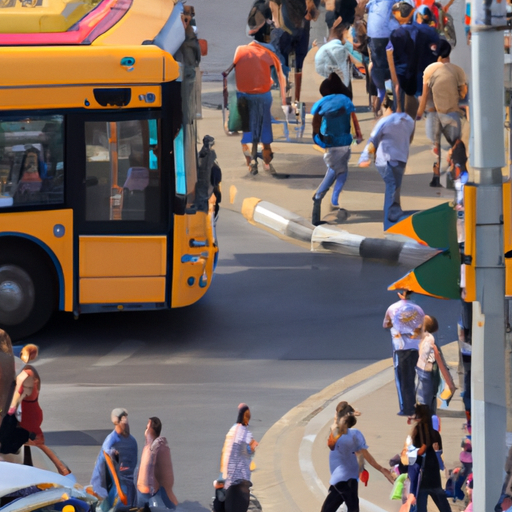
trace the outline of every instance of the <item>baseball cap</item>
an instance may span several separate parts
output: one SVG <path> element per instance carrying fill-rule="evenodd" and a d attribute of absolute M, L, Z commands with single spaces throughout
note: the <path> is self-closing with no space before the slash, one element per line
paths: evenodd
<path fill-rule="evenodd" d="M 116 424 L 120 422 L 121 418 L 124 416 L 128 416 L 128 413 L 126 409 L 122 408 L 116 408 L 112 410 L 111 415 L 111 419 L 112 423 Z"/>
<path fill-rule="evenodd" d="M 433 21 L 433 14 L 431 10 L 428 6 L 423 4 L 419 6 L 416 10 L 416 14 L 420 15 L 423 19 L 429 22 Z"/>

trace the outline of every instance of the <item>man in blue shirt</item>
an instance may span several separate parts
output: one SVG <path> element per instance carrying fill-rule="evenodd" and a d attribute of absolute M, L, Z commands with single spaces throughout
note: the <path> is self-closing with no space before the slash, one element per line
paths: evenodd
<path fill-rule="evenodd" d="M 391 78 L 387 59 L 386 48 L 391 32 L 400 25 L 392 14 L 392 7 L 395 0 L 370 0 L 366 7 L 368 15 L 367 18 L 367 35 L 369 39 L 368 45 L 370 52 L 372 65 L 371 72 L 371 78 L 377 89 L 377 101 L 374 106 L 374 112 L 377 113 L 385 96 L 385 82 Z"/>
<path fill-rule="evenodd" d="M 409 149 L 414 131 L 414 121 L 407 113 L 393 113 L 392 109 L 393 99 L 389 94 L 383 102 L 384 115 L 375 126 L 364 150 L 359 159 L 359 167 L 366 167 L 370 166 L 370 154 L 375 154 L 375 164 L 386 185 L 384 207 L 384 230 L 386 230 L 399 220 L 403 214 L 400 201 L 400 192 L 402 180 L 409 154 Z"/>
<path fill-rule="evenodd" d="M 313 138 L 315 143 L 326 150 L 324 160 L 327 166 L 326 175 L 315 193 L 313 197 L 313 205 L 312 222 L 315 226 L 320 224 L 321 214 L 321 202 L 331 186 L 335 183 L 330 206 L 334 209 L 339 209 L 339 197 L 348 175 L 348 164 L 351 153 L 350 146 L 353 140 L 350 129 L 352 113 L 356 111 L 351 99 L 352 95 L 336 73 L 331 73 L 328 79 L 323 81 L 320 87 L 320 92 L 323 98 L 314 104 L 311 110 L 313 117 Z"/>
<path fill-rule="evenodd" d="M 93 490 L 99 497 L 104 499 L 108 497 L 107 484 L 107 470 L 103 451 L 119 461 L 119 465 L 120 483 L 125 487 L 125 491 L 128 498 L 128 503 L 126 507 L 118 506 L 115 510 L 127 510 L 134 506 L 136 501 L 136 495 L 134 479 L 134 471 L 137 464 L 137 443 L 134 437 L 130 435 L 130 431 L 128 421 L 128 414 L 125 408 L 117 408 L 112 411 L 111 416 L 112 422 L 115 426 L 114 430 L 107 436 L 98 455 L 91 479 L 91 483 Z"/>

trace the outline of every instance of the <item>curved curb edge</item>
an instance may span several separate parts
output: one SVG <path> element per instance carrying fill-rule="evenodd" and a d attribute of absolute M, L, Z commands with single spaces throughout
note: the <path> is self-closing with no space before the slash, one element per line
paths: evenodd
<path fill-rule="evenodd" d="M 342 395 L 357 391 L 362 386 L 360 393 L 369 393 L 368 389 L 375 387 L 374 378 L 380 379 L 386 384 L 392 377 L 387 374 L 392 367 L 391 358 L 373 364 L 344 377 L 308 398 L 287 413 L 266 432 L 256 453 L 256 464 L 259 469 L 252 476 L 258 498 L 266 512 L 276 512 L 299 511 L 308 512 L 319 509 L 325 496 L 325 486 L 318 477 L 310 455 L 315 435 L 333 416 L 328 406 Z M 379 508 L 361 499 L 361 512 L 383 512 Z"/>

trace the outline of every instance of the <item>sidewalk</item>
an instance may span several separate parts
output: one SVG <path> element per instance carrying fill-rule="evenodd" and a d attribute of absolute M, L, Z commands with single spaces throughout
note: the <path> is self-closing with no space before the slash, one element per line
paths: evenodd
<path fill-rule="evenodd" d="M 261 502 L 264 512 L 310 512 L 320 510 L 329 485 L 328 449 L 326 443 L 337 403 L 342 400 L 346 400 L 362 413 L 355 427 L 362 431 L 369 447 L 369 451 L 382 466 L 387 467 L 389 459 L 400 452 L 411 428 L 404 417 L 397 416 L 398 405 L 391 358 L 374 364 L 339 380 L 294 408 L 269 429 L 261 441 L 255 457 L 256 470 L 253 474 L 254 493 Z M 459 465 L 460 444 L 466 432 L 462 428 L 465 418 L 461 397 L 458 390 L 448 409 L 437 410 L 441 421 L 441 432 L 444 450 L 443 456 L 446 467 L 451 469 Z M 367 466 L 370 476 L 368 487 L 359 486 L 361 512 L 398 512 L 402 502 L 389 500 L 392 487 L 386 479 L 372 468 Z M 456 341 L 442 348 L 457 385 L 458 347 Z M 464 510 L 465 506 L 460 500 L 455 503 L 450 500 L 453 511 Z"/>
<path fill-rule="evenodd" d="M 403 417 L 396 416 L 398 406 L 391 358 L 374 364 L 334 383 L 290 411 L 269 430 L 261 441 L 255 460 L 257 468 L 253 475 L 254 491 L 266 512 L 309 512 L 320 509 L 327 491 L 329 477 L 327 439 L 336 404 L 341 400 L 347 400 L 362 412 L 357 425 L 365 435 L 370 452 L 381 465 L 387 467 L 389 459 L 400 452 L 410 428 Z M 252 221 L 261 224 L 275 233 L 293 238 L 297 243 L 309 246 L 314 227 L 310 224 L 313 194 L 325 174 L 325 166 L 321 154 L 312 147 L 309 121 L 302 143 L 274 142 L 273 147 L 275 155 L 273 163 L 278 173 L 289 174 L 289 179 L 275 179 L 260 172 L 255 178 L 249 178 L 240 146 L 240 136 L 226 136 L 222 126 L 222 84 L 217 82 L 203 83 L 203 118 L 199 123 L 200 138 L 206 134 L 215 136 L 218 160 L 223 172 L 221 220 L 223 207 L 240 212 Z M 370 257 L 389 252 L 396 261 L 408 248 L 401 243 L 398 251 L 394 241 L 386 241 L 382 226 L 384 193 L 384 184 L 376 168 L 358 169 L 357 161 L 365 143 L 353 147 L 348 179 L 340 200 L 341 207 L 348 211 L 347 215 L 329 212 L 329 195 L 324 199 L 323 218 L 335 233 L 344 233 L 342 237 L 346 242 L 341 249 L 335 244 L 320 244 L 323 248 Z M 415 137 L 402 186 L 402 206 L 405 211 L 423 210 L 454 199 L 454 191 L 429 187 L 434 159 L 423 122 L 417 123 Z M 457 466 L 465 419 L 462 403 L 458 390 L 448 410 L 440 410 L 445 464 L 450 469 Z M 389 500 L 391 486 L 381 474 L 370 468 L 369 487 L 360 487 L 361 512 L 398 512 L 400 502 Z M 375 121 L 366 108 L 368 101 L 362 80 L 354 80 L 354 101 L 363 133 L 367 140 Z M 454 376 L 458 362 L 457 343 L 442 348 Z M 365 237 L 371 247 L 364 255 L 361 242 Z M 452 510 L 462 510 L 462 504 L 457 501 Z"/>
<path fill-rule="evenodd" d="M 246 165 L 241 150 L 239 135 L 227 136 L 222 128 L 222 113 L 220 109 L 222 98 L 222 82 L 208 82 L 203 84 L 203 119 L 198 122 L 200 138 L 207 133 L 216 139 L 215 147 L 223 174 L 222 188 L 223 192 L 222 208 L 228 208 L 240 212 L 245 199 L 254 197 L 278 206 L 301 217 L 310 225 L 313 194 L 325 174 L 325 166 L 321 153 L 312 147 L 310 121 L 306 125 L 306 132 L 301 143 L 290 143 L 278 141 L 273 144 L 274 158 L 273 164 L 278 173 L 290 175 L 289 179 L 277 179 L 264 175 L 263 170 L 254 178 L 248 178 Z M 329 194 L 324 200 L 322 212 L 324 222 L 358 236 L 385 239 L 382 224 L 383 215 L 384 183 L 374 166 L 364 169 L 357 167 L 357 161 L 364 147 L 365 142 L 357 146 L 353 144 L 348 179 L 340 199 L 340 204 L 349 214 L 329 212 Z M 416 133 L 402 186 L 402 208 L 407 212 L 427 209 L 444 202 L 453 200 L 454 194 L 452 190 L 429 187 L 435 158 L 431 151 L 431 146 L 425 134 L 424 120 L 417 123 Z M 372 113 L 367 110 L 368 99 L 364 90 L 364 80 L 353 80 L 354 103 L 358 109 L 358 117 L 366 141 L 375 123 Z"/>

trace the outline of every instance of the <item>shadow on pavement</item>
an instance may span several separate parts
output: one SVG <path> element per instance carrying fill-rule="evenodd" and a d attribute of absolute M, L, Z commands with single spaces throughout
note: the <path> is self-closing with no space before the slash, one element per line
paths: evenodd
<path fill-rule="evenodd" d="M 179 503 L 177 510 L 179 512 L 181 511 L 185 512 L 210 512 L 210 509 L 205 507 L 198 502 L 196 501 L 184 501 Z"/>
<path fill-rule="evenodd" d="M 45 440 L 48 445 L 55 446 L 101 446 L 107 435 L 111 433 L 112 429 L 105 430 L 104 428 L 99 430 L 71 431 L 61 431 L 45 432 Z"/>

